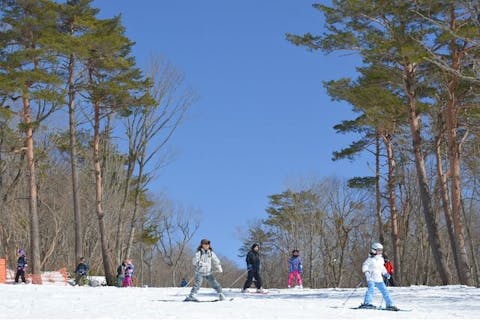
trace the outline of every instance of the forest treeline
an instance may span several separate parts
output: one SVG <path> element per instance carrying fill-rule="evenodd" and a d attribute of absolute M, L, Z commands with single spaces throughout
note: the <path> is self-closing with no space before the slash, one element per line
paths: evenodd
<path fill-rule="evenodd" d="M 452 284 L 479 285 L 479 153 L 480 13 L 476 1 L 363 1 L 333 1 L 331 6 L 315 4 L 313 8 L 323 14 L 326 30 L 323 34 L 286 35 L 288 41 L 311 50 L 327 53 L 345 51 L 360 55 L 363 64 L 357 67 L 357 77 L 328 81 L 323 84 L 333 100 L 349 102 L 357 116 L 335 125 L 337 133 L 350 133 L 359 138 L 348 146 L 333 152 L 333 161 L 344 161 L 346 167 L 359 155 L 371 157 L 372 175 L 344 180 L 330 176 L 309 185 L 294 186 L 279 194 L 270 195 L 264 218 L 250 223 L 240 255 L 255 242 L 260 243 L 264 278 L 267 286 L 285 286 L 289 253 L 295 248 L 300 250 L 305 269 L 305 287 L 356 286 L 362 278 L 360 266 L 372 241 L 381 241 L 396 267 L 395 277 L 399 284 Z M 183 75 L 163 59 L 154 57 L 145 71 L 138 66 L 132 53 L 133 40 L 127 37 L 120 16 L 102 19 L 90 0 L 70 0 L 61 3 L 49 0 L 0 0 L 0 245 L 0 255 L 8 257 L 10 266 L 14 265 L 17 249 L 26 247 L 34 283 L 41 283 L 40 272 L 66 266 L 73 270 L 80 257 L 86 256 L 94 274 L 105 274 L 109 286 L 114 284 L 116 266 L 127 256 L 135 261 L 137 285 L 171 286 L 192 275 L 191 257 L 196 244 L 192 242 L 201 221 L 197 212 L 174 203 L 150 190 L 155 175 L 169 160 L 167 144 L 197 96 L 184 84 Z M 224 286 L 239 285 L 243 271 L 223 257 L 224 273 L 218 279 Z"/>

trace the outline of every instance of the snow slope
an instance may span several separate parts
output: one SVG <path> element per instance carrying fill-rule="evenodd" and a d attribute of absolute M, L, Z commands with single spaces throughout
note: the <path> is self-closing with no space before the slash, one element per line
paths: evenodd
<path fill-rule="evenodd" d="M 256 319 L 260 320 L 279 319 L 352 319 L 360 320 L 405 319 L 480 319 L 480 289 L 466 286 L 445 286 L 435 287 L 419 286 L 390 288 L 391 296 L 398 307 L 410 310 L 397 312 L 374 310 L 355 310 L 349 309 L 362 303 L 365 288 L 351 289 L 271 289 L 268 294 L 242 294 L 239 289 L 224 289 L 225 296 L 235 299 L 228 301 L 209 303 L 181 302 L 189 292 L 189 288 L 132 288 L 98 287 L 48 286 L 24 284 L 16 285 L 6 284 L 0 286 L 0 319 L 225 319 Z M 207 300 L 217 298 L 216 292 L 209 288 L 202 288 L 197 298 Z M 377 290 L 374 300 L 377 304 L 384 303 Z"/>

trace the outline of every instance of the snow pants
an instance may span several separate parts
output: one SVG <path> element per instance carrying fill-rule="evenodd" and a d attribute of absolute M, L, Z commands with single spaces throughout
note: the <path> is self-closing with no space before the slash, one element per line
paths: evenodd
<path fill-rule="evenodd" d="M 255 280 L 255 284 L 257 289 L 260 289 L 262 286 L 262 280 L 259 273 L 259 270 L 251 269 L 252 270 L 248 270 L 248 273 L 246 282 L 244 284 L 243 288 L 244 290 L 250 287 L 253 281 L 254 278 Z"/>
<path fill-rule="evenodd" d="M 288 287 L 292 287 L 292 285 L 295 279 L 299 286 L 302 286 L 302 279 L 301 275 L 299 271 L 293 271 L 289 273 L 288 282 Z"/>
<path fill-rule="evenodd" d="M 201 275 L 200 273 L 196 273 L 194 279 L 194 283 L 190 293 L 190 297 L 194 297 L 197 293 L 203 281 L 203 278 L 205 278 L 210 286 L 219 293 L 222 293 L 222 288 L 220 284 L 218 282 L 213 274 L 205 275 Z"/>
<path fill-rule="evenodd" d="M 19 279 L 20 277 L 22 281 L 22 282 L 26 283 L 25 275 L 25 271 L 22 269 L 17 269 L 17 271 L 15 277 L 15 283 L 18 283 Z"/>
<path fill-rule="evenodd" d="M 373 296 L 374 292 L 374 288 L 377 287 L 381 293 L 386 303 L 386 306 L 393 306 L 393 303 L 390 297 L 389 292 L 384 282 L 381 282 L 367 281 L 368 287 L 367 291 L 365 295 L 364 304 L 372 304 Z"/>
<path fill-rule="evenodd" d="M 125 276 L 123 280 L 122 286 L 125 287 L 131 287 L 132 285 L 132 277 L 130 276 Z"/>

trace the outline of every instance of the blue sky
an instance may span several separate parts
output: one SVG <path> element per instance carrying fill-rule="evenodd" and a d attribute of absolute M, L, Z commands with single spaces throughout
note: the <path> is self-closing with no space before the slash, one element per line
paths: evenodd
<path fill-rule="evenodd" d="M 321 13 L 312 7 L 313 0 L 246 0 L 242 1 L 208 0 L 159 1 L 147 0 L 97 0 L 93 5 L 101 9 L 100 16 L 105 17 L 121 14 L 127 35 L 135 42 L 134 53 L 140 66 L 145 68 L 151 55 L 163 55 L 185 75 L 187 84 L 197 92 L 200 98 L 192 107 L 185 121 L 170 142 L 170 147 L 178 151 L 176 158 L 160 172 L 152 187 L 152 192 L 163 192 L 176 202 L 199 210 L 202 214 L 201 226 L 194 241 L 194 246 L 202 237 L 210 238 L 217 253 L 229 257 L 243 267 L 243 258 L 236 257 L 241 244 L 239 230 L 245 235 L 248 222 L 265 216 L 268 195 L 280 193 L 288 187 L 289 182 L 303 178 L 333 176 L 348 177 L 368 173 L 366 162 L 331 161 L 332 152 L 349 144 L 354 138 L 336 134 L 332 127 L 340 121 L 354 117 L 348 105 L 331 102 L 321 82 L 353 75 L 359 57 L 336 54 L 327 56 L 295 46 L 285 40 L 285 33 L 322 33 L 323 19 Z"/>

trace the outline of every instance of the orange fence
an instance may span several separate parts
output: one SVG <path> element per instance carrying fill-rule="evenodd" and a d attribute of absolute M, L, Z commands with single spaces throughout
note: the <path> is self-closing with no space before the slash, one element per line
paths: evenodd
<path fill-rule="evenodd" d="M 2 258 L 0 258 L 0 283 L 5 283 L 6 281 L 6 274 L 7 270 L 6 265 L 6 259 Z"/>
<path fill-rule="evenodd" d="M 26 274 L 27 283 L 49 285 L 66 285 L 68 278 L 66 267 L 56 271 L 46 271 L 40 273 L 42 274 L 34 276 L 31 274 Z M 3 273 L 5 280 L 2 282 L 1 273 L 0 276 L 0 283 L 14 283 L 15 270 L 6 269 L 6 266 Z M 1 259 L 0 260 L 0 273 L 2 272 L 2 268 Z"/>

